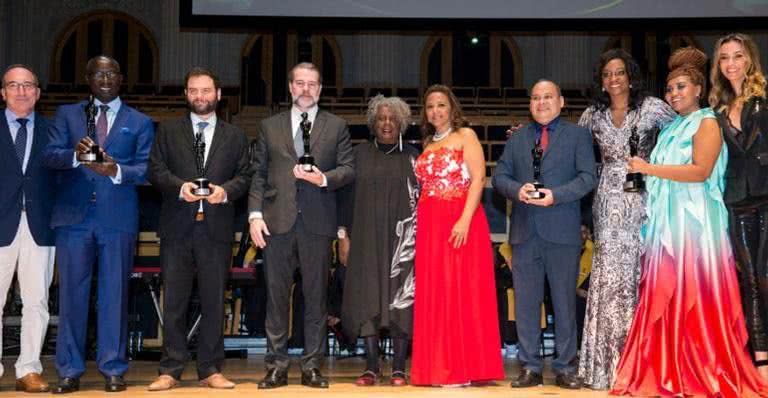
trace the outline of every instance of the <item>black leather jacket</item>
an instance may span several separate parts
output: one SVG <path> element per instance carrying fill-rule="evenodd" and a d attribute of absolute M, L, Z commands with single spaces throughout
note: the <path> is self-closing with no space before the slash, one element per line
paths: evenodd
<path fill-rule="evenodd" d="M 768 102 L 765 97 L 752 97 L 744 105 L 741 115 L 742 138 L 738 139 L 731 133 L 727 115 L 718 111 L 717 115 L 728 149 L 729 156 L 726 174 L 726 186 L 724 200 L 726 204 L 734 204 L 757 197 L 768 195 Z"/>

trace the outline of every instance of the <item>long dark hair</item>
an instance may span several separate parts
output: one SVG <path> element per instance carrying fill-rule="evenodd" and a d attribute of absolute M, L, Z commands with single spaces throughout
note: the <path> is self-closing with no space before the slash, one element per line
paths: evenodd
<path fill-rule="evenodd" d="M 623 61 L 628 78 L 630 87 L 630 92 L 628 102 L 629 109 L 634 109 L 640 106 L 647 95 L 645 92 L 644 83 L 640 76 L 641 72 L 639 65 L 629 53 L 623 49 L 619 48 L 615 48 L 602 53 L 596 66 L 593 73 L 592 104 L 599 110 L 603 110 L 609 107 L 611 102 L 610 97 L 606 91 L 603 91 L 602 80 L 602 71 L 606 64 L 615 59 Z"/>
<path fill-rule="evenodd" d="M 430 137 L 436 133 L 435 128 L 428 120 L 426 113 L 426 102 L 430 94 L 437 92 L 444 94 L 448 98 L 451 109 L 450 119 L 452 128 L 456 129 L 469 126 L 469 123 L 464 116 L 458 100 L 449 88 L 444 85 L 436 84 L 429 87 L 423 95 L 422 108 L 420 114 L 421 118 L 420 122 L 423 142 L 428 142 Z"/>

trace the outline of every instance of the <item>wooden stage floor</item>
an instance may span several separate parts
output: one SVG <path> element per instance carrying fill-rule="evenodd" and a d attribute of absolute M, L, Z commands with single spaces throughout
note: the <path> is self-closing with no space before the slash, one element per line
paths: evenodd
<path fill-rule="evenodd" d="M 482 387 L 441 388 L 437 387 L 409 387 L 395 388 L 387 385 L 366 388 L 354 386 L 354 381 L 364 367 L 364 361 L 362 357 L 327 359 L 323 373 L 331 378 L 331 386 L 328 390 L 306 388 L 300 385 L 300 375 L 296 366 L 292 366 L 287 387 L 263 391 L 257 389 L 257 382 L 264 376 L 263 356 L 258 355 L 243 359 L 227 359 L 223 374 L 238 384 L 234 390 L 214 390 L 198 387 L 193 362 L 189 363 L 184 374 L 181 387 L 165 392 L 147 392 L 146 387 L 156 376 L 157 362 L 133 361 L 126 377 L 129 387 L 125 393 L 108 394 L 103 391 L 103 378 L 96 370 L 94 362 L 88 361 L 88 370 L 81 380 L 81 392 L 65 396 L 74 397 L 220 397 L 251 396 L 283 398 L 346 397 L 382 398 L 389 397 L 409 398 L 432 397 L 513 397 L 517 398 L 538 397 L 608 397 L 607 392 L 587 389 L 575 390 L 566 390 L 555 387 L 553 374 L 545 371 L 545 386 L 526 389 L 510 389 L 509 382 L 519 371 L 516 359 L 505 359 L 506 379 L 493 385 Z M 14 358 L 4 358 L 5 375 L 0 381 L 0 397 L 40 396 L 38 394 L 23 394 L 14 391 Z M 43 378 L 52 383 L 57 379 L 52 357 L 45 357 Z M 389 372 L 389 362 L 384 362 L 383 367 L 386 376 Z"/>

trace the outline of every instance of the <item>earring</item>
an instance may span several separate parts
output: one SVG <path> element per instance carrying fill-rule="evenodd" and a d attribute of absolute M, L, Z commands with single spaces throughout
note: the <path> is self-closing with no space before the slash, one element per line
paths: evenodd
<path fill-rule="evenodd" d="M 629 88 L 632 89 L 633 87 L 633 85 L 631 84 L 629 84 Z"/>
<path fill-rule="evenodd" d="M 601 88 L 603 93 L 604 92 L 606 91 L 606 90 L 604 86 Z"/>

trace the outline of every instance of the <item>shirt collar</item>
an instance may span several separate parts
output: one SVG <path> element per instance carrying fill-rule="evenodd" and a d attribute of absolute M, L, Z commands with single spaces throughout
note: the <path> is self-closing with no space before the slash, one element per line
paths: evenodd
<path fill-rule="evenodd" d="M 308 116 L 308 121 L 314 121 L 319 110 L 318 106 L 315 105 L 307 110 Z M 301 122 L 301 117 L 302 111 L 300 110 L 294 105 L 291 109 L 292 119 L 297 122 Z"/>
<path fill-rule="evenodd" d="M 116 113 L 120 108 L 122 104 L 122 102 L 119 96 L 114 99 L 108 103 L 104 103 L 97 98 L 94 98 L 94 102 L 97 107 L 103 105 L 107 105 L 111 111 L 115 112 Z"/>
<path fill-rule="evenodd" d="M 190 112 L 190 118 L 194 129 L 196 130 L 199 122 L 205 122 L 209 124 L 206 128 L 210 127 L 215 129 L 216 124 L 217 120 L 217 116 L 215 113 L 210 117 L 206 120 L 204 120 L 197 115 L 197 114 Z"/>
<path fill-rule="evenodd" d="M 6 120 L 7 120 L 9 124 L 12 123 L 16 123 L 16 119 L 20 118 L 12 111 L 8 108 L 6 108 L 5 111 Z M 31 125 L 29 124 L 34 124 L 35 118 L 35 113 L 34 111 L 25 117 L 28 121 L 27 126 Z"/>
<path fill-rule="evenodd" d="M 550 132 L 554 131 L 557 127 L 560 121 L 560 116 L 557 116 L 557 117 L 550 121 L 546 126 L 548 127 L 548 131 Z M 540 133 L 542 129 L 543 125 L 539 124 L 540 123 L 533 121 L 537 133 Z"/>

